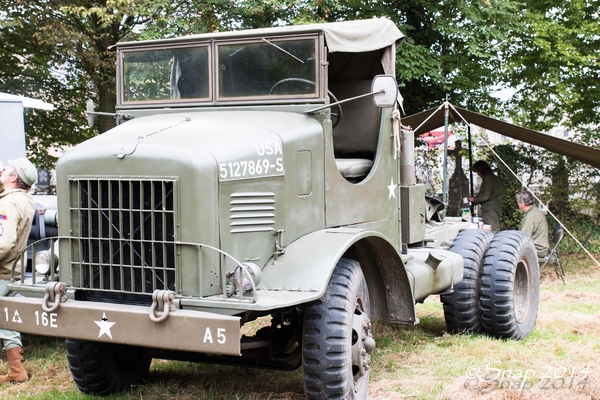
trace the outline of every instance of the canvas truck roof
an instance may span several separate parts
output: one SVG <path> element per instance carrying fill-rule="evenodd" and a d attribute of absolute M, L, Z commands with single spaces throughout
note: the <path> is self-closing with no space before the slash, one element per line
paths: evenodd
<path fill-rule="evenodd" d="M 402 40 L 404 36 L 391 20 L 383 18 L 374 19 L 313 24 L 266 28 L 191 35 L 183 37 L 133 42 L 124 42 L 117 44 L 122 47 L 169 44 L 205 40 L 217 40 L 267 36 L 281 36 L 323 32 L 329 52 L 346 52 L 355 53 L 372 51 L 384 48 Z"/>

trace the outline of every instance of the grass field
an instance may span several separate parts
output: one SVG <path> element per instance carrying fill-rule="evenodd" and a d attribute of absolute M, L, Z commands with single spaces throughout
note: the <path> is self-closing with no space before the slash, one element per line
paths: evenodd
<path fill-rule="evenodd" d="M 409 327 L 377 322 L 373 326 L 378 348 L 374 352 L 370 388 L 370 399 L 545 399 L 600 400 L 600 269 L 589 260 L 571 257 L 566 263 L 566 286 L 556 278 L 551 268 L 543 272 L 537 325 L 532 334 L 521 342 L 494 339 L 480 335 L 451 335 L 446 332 L 442 307 L 437 295 L 416 306 L 421 324 Z M 110 399 L 304 399 L 301 369 L 287 372 L 154 360 L 147 383 Z M 64 343 L 60 340 L 24 335 L 26 354 L 25 366 L 31 377 L 30 381 L 19 385 L 6 384 L 0 387 L 0 397 L 14 399 L 92 399 L 78 391 L 71 378 L 66 359 Z M 0 371 L 6 371 L 6 362 L 1 361 Z"/>

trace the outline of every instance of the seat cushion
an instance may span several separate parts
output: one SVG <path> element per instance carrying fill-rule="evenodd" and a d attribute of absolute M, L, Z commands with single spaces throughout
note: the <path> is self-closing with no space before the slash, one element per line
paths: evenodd
<path fill-rule="evenodd" d="M 373 165 L 373 160 L 354 158 L 339 158 L 335 160 L 338 169 L 344 178 L 350 179 L 353 178 L 358 178 L 366 176 L 370 171 Z"/>

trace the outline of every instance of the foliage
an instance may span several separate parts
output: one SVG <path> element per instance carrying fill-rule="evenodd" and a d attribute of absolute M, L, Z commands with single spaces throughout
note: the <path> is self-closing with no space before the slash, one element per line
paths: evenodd
<path fill-rule="evenodd" d="M 508 39 L 499 47 L 505 61 L 505 84 L 518 90 L 509 103 L 515 121 L 524 123 L 534 129 L 545 130 L 560 124 L 572 128 L 583 126 L 596 126 L 595 131 L 597 136 L 600 119 L 600 88 L 597 83 L 600 75 L 600 0 L 547 1 L 527 0 L 522 4 L 522 11 L 514 15 L 520 22 L 520 29 L 512 32 Z"/>
<path fill-rule="evenodd" d="M 576 241 L 571 237 L 569 233 L 565 232 L 565 236 L 559 247 L 561 254 L 567 253 L 581 255 L 587 257 L 586 250 L 593 254 L 600 254 L 600 219 L 585 215 L 580 214 L 566 221 L 561 221 L 566 228 L 578 240 Z M 549 217 L 549 230 L 551 231 L 558 223 Z"/>
<path fill-rule="evenodd" d="M 54 164 L 55 160 L 46 151 L 52 146 L 59 146 L 78 142 L 90 135 L 82 128 L 84 119 L 82 105 L 78 98 L 85 98 L 87 80 L 66 84 L 74 71 L 66 66 L 59 67 L 60 63 L 51 47 L 39 43 L 33 33 L 23 29 L 23 20 L 17 19 L 13 21 L 0 21 L 0 63 L 4 66 L 0 71 L 0 91 L 33 97 L 54 104 L 55 111 L 45 111 L 27 108 L 25 118 L 25 128 L 29 145 L 28 151 L 38 166 L 46 167 Z M 29 43 L 37 43 L 37 50 L 29 49 Z M 3 6 L 2 10 L 10 10 Z M 22 17 L 27 18 L 26 14 Z"/>

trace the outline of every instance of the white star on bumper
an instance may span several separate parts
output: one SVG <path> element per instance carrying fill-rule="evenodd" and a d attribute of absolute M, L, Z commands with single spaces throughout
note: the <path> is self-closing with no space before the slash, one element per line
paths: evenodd
<path fill-rule="evenodd" d="M 99 321 L 94 321 L 100 328 L 100 330 L 98 338 L 100 338 L 104 333 L 112 339 L 112 335 L 110 330 L 113 325 L 115 325 L 115 322 L 108 322 L 108 320 L 106 317 L 105 313 L 103 313 L 103 318 Z"/>

